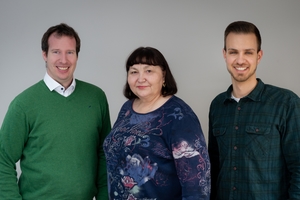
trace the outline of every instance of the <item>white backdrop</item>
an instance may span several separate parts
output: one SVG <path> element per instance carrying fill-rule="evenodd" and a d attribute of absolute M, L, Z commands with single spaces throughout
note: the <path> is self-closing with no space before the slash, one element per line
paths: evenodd
<path fill-rule="evenodd" d="M 226 90 L 231 82 L 222 56 L 223 40 L 223 32 L 227 25 L 233 21 L 244 20 L 252 22 L 259 27 L 262 37 L 262 48 L 264 52 L 263 58 L 258 68 L 257 76 L 267 83 L 290 89 L 300 96 L 300 68 L 299 63 L 300 53 L 300 0 L 254 0 L 250 1 L 232 0 L 221 1 L 189 0 L 123 0 L 90 0 L 54 0 L 50 1 L 40 0 L 28 0 L 24 1 L 14 0 L 1 0 L 0 5 L 0 84 L 1 97 L 0 110 L 0 126 L 9 104 L 14 97 L 25 89 L 43 78 L 45 71 L 45 66 L 42 56 L 40 42 L 43 33 L 51 26 L 64 22 L 75 28 L 82 40 L 82 45 L 75 76 L 79 79 L 92 83 L 100 87 L 105 91 L 108 98 L 112 123 L 114 123 L 120 108 L 126 99 L 121 93 L 126 80 L 125 62 L 129 54 L 139 46 L 151 46 L 156 48 L 164 54 L 178 83 L 179 91 L 177 95 L 188 103 L 199 117 L 206 139 L 208 130 L 208 111 L 211 100 L 219 93 Z"/>

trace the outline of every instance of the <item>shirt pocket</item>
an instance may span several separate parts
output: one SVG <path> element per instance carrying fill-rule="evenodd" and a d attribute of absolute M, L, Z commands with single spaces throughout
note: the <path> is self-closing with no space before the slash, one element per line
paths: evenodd
<path fill-rule="evenodd" d="M 246 149 L 245 150 L 245 154 L 250 158 L 256 160 L 263 160 L 269 155 L 270 147 L 270 136 L 271 128 L 266 126 L 258 125 L 253 124 L 255 125 L 247 125 L 245 129 L 246 135 L 245 141 L 245 145 Z"/>
<path fill-rule="evenodd" d="M 231 144 L 230 137 L 227 133 L 226 135 L 226 127 L 220 127 L 216 128 L 213 128 L 212 132 L 217 141 L 219 150 L 219 153 L 222 159 L 223 158 L 227 156 L 225 155 L 228 155 L 230 147 L 228 146 Z"/>

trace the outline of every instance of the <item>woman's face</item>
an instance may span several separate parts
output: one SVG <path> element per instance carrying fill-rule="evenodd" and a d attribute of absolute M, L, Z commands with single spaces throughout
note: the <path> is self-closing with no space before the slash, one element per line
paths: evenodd
<path fill-rule="evenodd" d="M 131 90 L 139 99 L 144 100 L 148 100 L 150 101 L 160 96 L 161 94 L 162 86 L 164 82 L 164 73 L 161 68 L 160 66 L 156 66 L 144 64 L 136 64 L 132 66 L 131 66 L 128 71 L 127 80 Z"/>

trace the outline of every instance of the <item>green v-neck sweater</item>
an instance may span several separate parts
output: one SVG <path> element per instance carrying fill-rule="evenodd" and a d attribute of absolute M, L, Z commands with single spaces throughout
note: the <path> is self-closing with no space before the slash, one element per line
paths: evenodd
<path fill-rule="evenodd" d="M 54 91 L 50 92 L 43 80 L 37 83 L 20 94 L 11 102 L 1 127 L 0 134 L 0 199 L 22 199 L 31 200 L 44 199 L 49 200 L 53 199 L 62 200 L 91 200 L 94 196 L 102 200 L 107 199 L 106 165 L 102 146 L 104 138 L 109 132 L 111 128 L 108 105 L 105 93 L 99 88 L 91 84 L 82 81 L 76 80 L 76 87 L 74 92 L 70 96 L 65 97 Z M 15 164 L 19 159 L 22 172 L 18 184 L 16 175 Z"/>

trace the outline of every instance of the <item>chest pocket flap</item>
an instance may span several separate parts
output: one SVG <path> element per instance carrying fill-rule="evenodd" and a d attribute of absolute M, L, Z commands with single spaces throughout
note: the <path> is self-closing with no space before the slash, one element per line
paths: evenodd
<path fill-rule="evenodd" d="M 216 137 L 224 135 L 226 131 L 226 128 L 221 128 L 223 127 L 219 128 L 214 128 L 213 131 L 213 135 Z"/>
<path fill-rule="evenodd" d="M 269 134 L 271 129 L 268 127 L 258 126 L 260 125 L 256 126 L 258 125 L 248 125 L 247 127 L 246 125 L 246 129 L 245 131 L 250 134 L 262 135 Z"/>

